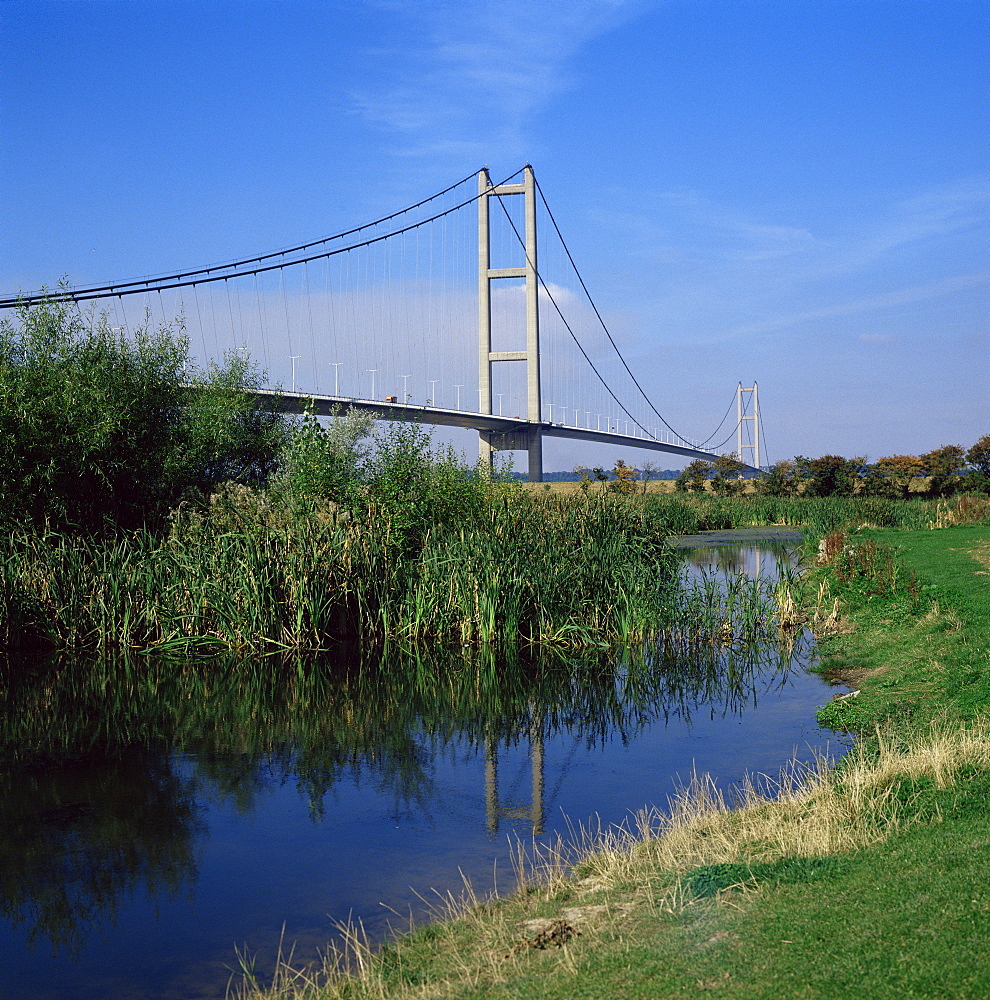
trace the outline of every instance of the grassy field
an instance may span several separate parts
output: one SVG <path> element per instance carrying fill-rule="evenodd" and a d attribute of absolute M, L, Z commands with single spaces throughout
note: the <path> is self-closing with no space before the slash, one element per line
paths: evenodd
<path fill-rule="evenodd" d="M 352 929 L 349 978 L 286 972 L 263 995 L 247 976 L 243 993 L 254 997 L 658 998 L 707 995 L 736 998 L 982 998 L 990 994 L 990 526 L 937 530 L 832 532 L 822 543 L 817 567 L 805 579 L 803 602 L 820 631 L 824 666 L 860 693 L 831 702 L 821 713 L 823 721 L 861 733 L 857 746 L 834 770 L 826 767 L 740 790 L 739 802 L 726 803 L 701 779 L 663 814 L 643 815 L 639 828 L 519 860 L 520 891 L 502 901 L 449 900 L 446 916 L 372 955 Z"/>

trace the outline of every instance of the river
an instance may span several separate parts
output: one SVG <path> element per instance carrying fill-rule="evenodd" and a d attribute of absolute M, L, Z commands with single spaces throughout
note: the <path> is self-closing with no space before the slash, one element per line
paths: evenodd
<path fill-rule="evenodd" d="M 341 650 L 308 661 L 277 658 L 203 665 L 53 661 L 5 664 L 0 775 L 0 997 L 11 1000 L 155 1000 L 223 997 L 241 953 L 250 955 L 261 978 L 270 972 L 280 937 L 300 965 L 314 959 L 334 933 L 334 922 L 357 919 L 376 941 L 468 879 L 479 893 L 512 888 L 511 847 L 571 834 L 576 827 L 624 823 L 645 804 L 660 805 L 694 770 L 711 773 L 726 789 L 749 772 L 774 774 L 791 759 L 843 752 L 834 735 L 815 728 L 814 709 L 829 698 L 829 685 L 807 670 L 815 651 L 806 634 L 789 651 L 774 645 L 752 651 L 717 645 L 688 660 L 662 649 L 492 657 L 478 651 Z M 687 549 L 693 573 L 775 574 L 778 561 L 793 558 L 778 545 L 749 538 L 744 546 Z"/>

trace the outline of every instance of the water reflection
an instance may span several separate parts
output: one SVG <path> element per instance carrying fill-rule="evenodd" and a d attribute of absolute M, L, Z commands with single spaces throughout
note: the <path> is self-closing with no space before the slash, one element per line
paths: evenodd
<path fill-rule="evenodd" d="M 160 750 L 134 746 L 117 755 L 88 754 L 61 758 L 42 757 L 0 772 L 0 912 L 8 922 L 26 927 L 29 948 L 44 940 L 70 954 L 78 954 L 85 942 L 86 928 L 96 920 L 113 922 L 121 900 L 141 889 L 149 899 L 176 894 L 196 881 L 193 838 L 200 828 L 194 797 L 194 783 L 175 774 L 170 756 Z"/>
<path fill-rule="evenodd" d="M 0 822 L 2 913 L 13 925 L 26 924 L 31 945 L 44 938 L 57 948 L 80 950 L 88 923 L 113 920 L 120 898 L 140 889 L 151 898 L 176 893 L 196 880 L 193 837 L 204 828 L 195 803 L 203 797 L 247 815 L 270 788 L 292 783 L 305 796 L 313 822 L 325 817 L 327 793 L 341 780 L 391 796 L 393 813 L 428 813 L 434 794 L 434 761 L 457 748 L 484 757 L 485 825 L 494 834 L 502 819 L 526 817 L 535 836 L 544 830 L 544 741 L 563 732 L 589 749 L 616 740 L 626 743 L 659 719 L 737 714 L 755 702 L 759 688 L 785 683 L 792 664 L 789 652 L 767 647 L 740 650 L 712 645 L 695 650 L 687 663 L 681 650 L 644 646 L 621 654 L 497 656 L 491 651 L 342 651 L 333 657 L 176 664 L 144 659 L 86 661 L 53 659 L 30 668 L 9 659 L 1 668 L 9 696 L 0 724 Z M 524 744 L 529 748 L 531 796 L 523 806 L 500 793 L 499 754 Z M 176 774 L 173 758 L 180 751 L 190 763 L 184 775 Z"/>

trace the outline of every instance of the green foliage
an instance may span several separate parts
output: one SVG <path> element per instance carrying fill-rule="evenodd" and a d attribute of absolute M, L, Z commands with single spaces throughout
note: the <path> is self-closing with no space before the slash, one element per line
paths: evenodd
<path fill-rule="evenodd" d="M 428 529 L 435 528 L 454 529 L 474 524 L 485 509 L 491 482 L 480 470 L 467 468 L 452 448 L 433 448 L 431 432 L 418 423 L 381 423 L 373 436 L 373 450 L 364 465 L 363 471 L 370 513 L 384 519 L 404 545 L 419 545 Z"/>
<path fill-rule="evenodd" d="M 862 496 L 877 497 L 899 497 L 907 500 L 907 492 L 910 482 L 910 476 L 903 485 L 898 483 L 877 464 L 864 465 L 859 483 L 858 494 Z"/>
<path fill-rule="evenodd" d="M 783 460 L 778 462 L 767 472 L 756 479 L 754 486 L 757 496 L 774 497 L 784 497 L 795 496 L 799 493 L 801 482 L 796 464 L 791 461 Z"/>
<path fill-rule="evenodd" d="M 531 498 L 516 486 L 452 473 L 448 466 L 426 489 L 447 490 L 446 507 L 410 504 L 377 492 L 357 514 L 330 503 L 303 513 L 267 502 L 263 494 L 240 487 L 219 492 L 222 501 L 178 510 L 167 541 L 145 530 L 110 540 L 51 533 L 17 532 L 0 541 L 1 642 L 11 646 L 42 642 L 73 649 L 120 647 L 187 649 L 208 645 L 241 649 L 275 646 L 315 649 L 342 638 L 437 638 L 467 642 L 546 642 L 590 646 L 641 635 L 667 621 L 677 562 L 663 543 L 664 525 L 624 500 L 607 495 L 561 503 L 554 497 Z"/>
<path fill-rule="evenodd" d="M 374 425 L 374 417 L 356 410 L 337 415 L 327 424 L 322 423 L 309 409 L 289 431 L 281 457 L 281 468 L 269 491 L 274 500 L 301 511 L 310 510 L 325 500 L 351 507 L 360 501 L 360 484 L 369 450 L 362 442 L 368 437 Z"/>
<path fill-rule="evenodd" d="M 190 366 L 186 338 L 165 327 L 155 331 L 147 324 L 127 337 L 103 315 L 88 320 L 67 306 L 50 303 L 19 310 L 16 321 L 0 320 L 0 516 L 8 523 L 24 521 L 95 530 L 111 525 L 159 524 L 185 494 L 207 492 L 224 480 L 261 481 L 274 469 L 282 442 L 282 418 L 259 410 L 247 395 L 261 380 L 245 359 L 235 355 L 201 373 Z"/>
<path fill-rule="evenodd" d="M 694 459 L 675 480 L 675 490 L 679 492 L 703 492 L 713 468 L 712 464 L 702 459 Z"/>
<path fill-rule="evenodd" d="M 959 488 L 961 492 L 990 494 L 990 476 L 978 469 L 975 469 L 960 476 L 959 483 Z"/>
<path fill-rule="evenodd" d="M 980 473 L 985 477 L 990 478 L 990 433 L 982 437 L 966 451 L 966 461 L 974 470 Z"/>
<path fill-rule="evenodd" d="M 850 460 L 834 455 L 826 455 L 807 462 L 807 480 L 804 491 L 805 495 L 816 497 L 849 496 L 854 493 L 858 472 L 862 465 L 861 460 Z"/>
<path fill-rule="evenodd" d="M 616 460 L 612 472 L 614 479 L 610 486 L 611 491 L 622 494 L 630 494 L 634 493 L 636 489 L 635 482 L 635 469 L 629 466 L 621 458 Z"/>
<path fill-rule="evenodd" d="M 903 455 L 895 455 L 881 458 L 875 463 L 875 468 L 888 479 L 890 486 L 889 494 L 898 496 L 907 500 L 912 480 L 924 474 L 924 467 L 921 461 L 917 456 Z"/>
<path fill-rule="evenodd" d="M 719 495 L 735 495 L 741 493 L 745 485 L 744 481 L 739 478 L 739 474 L 744 470 L 746 464 L 739 460 L 734 451 L 717 457 L 712 464 L 714 475 L 711 481 L 712 490 Z"/>
<path fill-rule="evenodd" d="M 54 532 L 16 531 L 0 541 L 0 644 L 46 642 L 65 648 L 132 646 L 179 650 L 209 645 L 242 649 L 267 647 L 320 648 L 342 637 L 438 638 L 451 641 L 593 645 L 668 630 L 704 637 L 722 620 L 729 597 L 741 610 L 732 616 L 739 635 L 756 633 L 764 616 L 759 595 L 684 594 L 678 590 L 676 561 L 663 542 L 669 535 L 765 524 L 804 524 L 819 535 L 866 523 L 927 527 L 939 514 L 957 516 L 942 502 L 857 498 L 784 498 L 592 494 L 569 497 L 526 492 L 517 484 L 488 479 L 427 448 L 422 435 L 389 428 L 383 440 L 402 464 L 389 468 L 383 447 L 364 467 L 376 472 L 340 496 L 296 505 L 283 503 L 282 494 L 230 483 L 215 491 L 207 503 L 183 506 L 174 514 L 169 539 L 147 531 L 109 540 L 79 538 Z M 883 595 L 910 582 L 880 545 L 849 552 L 836 570 L 863 590 Z M 976 517 L 987 507 L 966 503 Z"/>
<path fill-rule="evenodd" d="M 920 456 L 919 459 L 929 479 L 928 491 L 931 496 L 944 496 L 955 492 L 959 486 L 960 473 L 965 466 L 966 458 L 962 448 L 954 445 L 946 445 Z"/>

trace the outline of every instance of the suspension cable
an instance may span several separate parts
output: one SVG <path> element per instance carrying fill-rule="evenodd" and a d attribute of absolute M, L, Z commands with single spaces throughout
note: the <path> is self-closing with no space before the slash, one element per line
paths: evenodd
<path fill-rule="evenodd" d="M 589 291 L 558 226 L 537 180 L 536 187 L 540 194 L 541 200 L 553 225 L 558 237 L 585 295 L 616 354 L 628 374 L 650 408 L 660 421 L 677 437 L 686 442 L 690 440 L 672 427 L 657 409 L 631 370 L 623 355 L 616 344 Z"/>
<path fill-rule="evenodd" d="M 558 304 L 538 268 L 534 268 L 540 286 L 546 294 L 562 322 L 584 358 L 614 401 L 633 423 L 641 429 L 648 438 L 653 439 L 653 435 L 641 424 L 616 395 L 594 364 L 563 314 Z M 523 248 L 528 265 L 532 267 L 532 261 L 525 249 L 525 242 L 522 238 L 514 221 L 505 206 L 501 195 L 496 190 L 495 195 L 518 241 Z"/>
<path fill-rule="evenodd" d="M 90 286 L 77 290 L 81 293 L 109 292 L 139 285 L 147 286 L 162 281 L 174 281 L 200 275 L 209 275 L 216 271 L 234 271 L 246 265 L 260 263 L 274 258 L 296 253 L 373 228 L 418 208 L 441 197 L 476 176 L 475 172 L 421 201 L 369 223 L 317 240 L 254 257 L 241 259 L 224 264 L 217 264 L 193 270 L 129 281 L 124 283 L 99 286 Z M 27 302 L 40 298 L 46 298 L 50 301 L 71 298 L 71 293 L 57 299 L 58 293 L 45 295 L 39 291 L 23 297 L 18 301 Z M 0 300 L 0 308 L 4 307 L 11 299 Z"/>
<path fill-rule="evenodd" d="M 246 277 L 326 258 L 371 245 L 405 233 L 445 217 L 478 200 L 483 194 L 477 194 L 445 210 L 407 226 L 355 243 L 320 253 L 237 271 L 232 269 L 282 256 L 325 243 L 331 240 L 354 234 L 396 217 L 437 198 L 439 194 L 383 219 L 326 239 L 303 245 L 291 250 L 280 251 L 228 265 L 222 265 L 169 275 L 162 278 L 141 279 L 112 285 L 87 287 L 76 291 L 44 291 L 0 299 L 0 309 L 47 302 L 77 302 L 113 296 L 139 294 L 150 291 L 185 287 L 239 277 Z M 506 184 L 522 172 L 521 168 L 499 183 Z M 442 194 L 466 182 L 463 180 L 448 188 Z M 216 270 L 230 273 L 215 274 Z"/>
<path fill-rule="evenodd" d="M 715 429 L 705 440 L 701 442 L 701 445 L 707 444 L 720 430 L 731 410 L 734 399 L 730 399 L 730 402 L 724 415 Z M 735 433 L 735 428 L 732 432 Z M 737 422 L 737 428 L 739 426 Z"/>
<path fill-rule="evenodd" d="M 758 409 L 757 413 L 760 429 L 760 440 L 765 443 L 764 427 L 762 419 L 762 414 Z M 764 460 L 764 466 L 770 466 L 769 458 L 769 454 L 767 453 L 763 456 Z"/>

